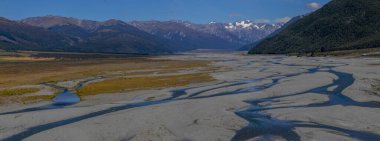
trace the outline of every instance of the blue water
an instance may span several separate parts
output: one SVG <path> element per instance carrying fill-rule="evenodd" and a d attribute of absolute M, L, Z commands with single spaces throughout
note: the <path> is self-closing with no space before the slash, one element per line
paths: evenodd
<path fill-rule="evenodd" d="M 65 88 L 59 87 L 53 85 L 53 86 L 63 90 L 63 92 L 62 92 L 55 97 L 52 101 L 54 106 L 63 106 L 75 104 L 81 101 L 80 97 L 77 94 L 72 91 L 69 91 L 69 90 Z M 92 81 L 104 78 L 105 77 L 99 76 L 98 76 L 78 83 L 75 87 L 76 90 L 84 86 L 84 84 L 89 82 Z"/>
<path fill-rule="evenodd" d="M 313 74 L 319 72 L 325 72 L 333 74 L 339 77 L 332 82 L 332 83 L 325 86 L 314 88 L 305 92 L 271 97 L 263 99 L 250 100 L 244 101 L 252 106 L 251 107 L 242 111 L 236 111 L 235 114 L 249 122 L 248 126 L 239 129 L 231 140 L 235 141 L 246 140 L 267 135 L 278 136 L 289 141 L 297 141 L 302 139 L 295 130 L 295 128 L 316 128 L 333 131 L 358 140 L 373 140 L 375 141 L 380 140 L 380 135 L 363 131 L 358 131 L 336 127 L 319 123 L 299 121 L 289 120 L 291 121 L 277 119 L 264 112 L 272 109 L 291 108 L 322 107 L 338 105 L 351 106 L 355 106 L 371 108 L 380 108 L 380 103 L 376 102 L 357 102 L 342 94 L 342 92 L 347 88 L 353 84 L 355 80 L 352 74 L 336 71 L 330 66 L 317 66 L 306 70 L 308 72 L 294 73 L 283 75 L 275 75 L 259 79 L 245 80 L 229 83 L 224 83 L 218 84 L 213 87 L 193 93 L 187 93 L 186 91 L 193 88 L 178 89 L 171 91 L 172 96 L 166 99 L 151 101 L 147 101 L 129 104 L 128 103 L 109 108 L 99 111 L 82 115 L 75 117 L 35 126 L 28 129 L 20 133 L 16 134 L 4 139 L 6 141 L 22 140 L 34 135 L 51 129 L 107 114 L 115 112 L 134 108 L 161 104 L 181 100 L 200 99 L 230 95 L 243 94 L 265 90 L 280 83 L 281 79 L 308 74 Z M 329 100 L 325 102 L 298 106 L 272 107 L 264 107 L 261 103 L 270 101 L 275 102 L 284 97 L 306 94 L 308 93 L 313 93 L 327 95 L 329 96 Z M 64 105 L 77 103 L 81 100 L 76 94 L 66 90 L 57 96 L 53 101 L 56 105 L 64 104 Z M 272 82 L 257 86 L 250 86 L 240 89 L 207 95 L 203 95 L 201 94 L 222 88 L 249 84 L 259 82 L 262 80 L 267 80 L 272 79 Z M 26 110 L 4 113 L 3 114 L 37 111 L 36 109 L 26 109 Z M 332 86 L 337 86 L 334 90 L 330 91 L 327 89 Z"/>
<path fill-rule="evenodd" d="M 53 105 L 69 105 L 74 104 L 80 102 L 80 97 L 78 95 L 67 90 L 64 90 L 64 91 L 56 96 L 53 100 Z"/>

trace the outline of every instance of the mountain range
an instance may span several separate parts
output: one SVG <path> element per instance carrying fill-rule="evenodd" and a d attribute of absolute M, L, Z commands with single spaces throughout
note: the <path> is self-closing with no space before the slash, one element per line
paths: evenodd
<path fill-rule="evenodd" d="M 252 54 L 271 54 L 304 53 L 334 51 L 380 47 L 380 5 L 380 1 L 374 0 L 333 0 L 315 12 L 306 15 L 295 17 L 287 23 L 267 24 L 269 23 L 257 23 L 247 20 L 230 23 L 211 22 L 207 24 L 197 24 L 186 21 L 138 21 L 126 22 L 118 20 L 96 21 L 57 16 L 52 16 L 32 17 L 17 21 L 10 20 L 5 18 L 0 18 L 0 50 L 56 51 L 67 52 L 90 52 L 113 53 L 130 53 L 159 54 L 202 49 L 247 50 Z"/>
<path fill-rule="evenodd" d="M 28 18 L 18 21 L 14 21 L 3 18 L 0 18 L 0 49 L 7 50 L 55 51 L 80 52 L 124 53 L 142 53 L 157 54 L 200 49 L 222 49 L 235 50 L 246 44 L 254 42 L 263 38 L 282 27 L 283 24 L 277 24 L 255 23 L 251 21 L 241 21 L 233 23 L 222 23 L 212 22 L 208 24 L 196 24 L 184 21 L 141 21 L 125 22 L 118 20 L 96 21 L 57 16 L 43 16 L 41 17 L 34 17 Z"/>
<path fill-rule="evenodd" d="M 274 54 L 297 53 L 305 53 L 320 52 L 348 50 L 380 47 L 380 0 L 332 0 L 322 8 L 286 26 L 273 36 L 270 36 L 259 43 L 251 46 L 252 48 L 249 53 L 254 54 Z"/>
<path fill-rule="evenodd" d="M 44 17 L 42 18 L 32 18 L 19 21 L 13 21 L 2 18 L 0 20 L 0 49 L 7 50 L 19 50 L 42 51 L 80 52 L 92 52 L 115 53 L 164 53 L 171 52 L 168 45 L 156 37 L 140 30 L 121 21 L 113 20 L 102 22 L 84 21 L 81 23 L 74 19 L 61 17 Z M 55 21 L 54 23 L 45 22 L 45 18 L 49 21 Z M 32 23 L 39 24 L 33 27 Z"/>
<path fill-rule="evenodd" d="M 223 23 L 211 22 L 208 24 L 194 24 L 190 22 L 182 21 L 167 21 L 163 22 L 159 21 L 138 21 L 130 22 L 130 24 L 153 35 L 167 39 L 174 42 L 177 46 L 181 46 L 180 50 L 208 49 L 224 49 L 235 50 L 246 44 L 254 42 L 263 38 L 280 28 L 284 24 L 277 24 L 255 23 L 248 21 L 241 21 L 233 23 Z"/>
<path fill-rule="evenodd" d="M 237 50 L 242 51 L 248 51 L 254 48 L 260 44 L 264 41 L 277 35 L 282 31 L 286 29 L 289 26 L 299 20 L 306 16 L 307 15 L 300 15 L 302 16 L 297 16 L 292 18 L 286 23 L 281 26 L 281 27 L 274 31 L 270 34 L 265 37 L 254 42 L 249 44 L 247 44 L 239 49 Z"/>

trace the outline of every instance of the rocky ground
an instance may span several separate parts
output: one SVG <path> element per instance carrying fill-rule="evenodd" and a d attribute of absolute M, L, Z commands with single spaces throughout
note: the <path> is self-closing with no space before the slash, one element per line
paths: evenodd
<path fill-rule="evenodd" d="M 50 102 L 42 102 L 28 105 L 10 106 L 1 106 L 0 111 L 0 139 L 12 141 L 17 140 L 87 140 L 91 141 L 102 140 L 134 140 L 138 141 L 153 140 L 222 140 L 288 140 L 292 141 L 303 140 L 380 140 L 380 94 L 377 90 L 380 77 L 380 58 L 374 58 L 291 57 L 283 56 L 248 56 L 239 54 L 225 53 L 210 54 L 206 53 L 194 53 L 190 54 L 155 57 L 159 59 L 188 60 L 210 60 L 215 69 L 210 73 L 216 81 L 194 84 L 184 87 L 178 87 L 155 90 L 147 90 L 110 94 L 104 94 L 86 97 L 85 101 L 69 106 L 52 106 Z"/>

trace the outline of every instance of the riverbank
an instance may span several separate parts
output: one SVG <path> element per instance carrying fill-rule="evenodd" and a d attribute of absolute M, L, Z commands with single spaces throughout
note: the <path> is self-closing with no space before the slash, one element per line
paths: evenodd
<path fill-rule="evenodd" d="M 77 104 L 61 107 L 51 106 L 49 102 L 38 103 L 27 105 L 4 107 L 0 107 L 0 138 L 6 140 L 152 140 L 244 140 L 249 139 L 258 140 L 262 139 L 271 140 L 380 140 L 380 123 L 378 119 L 380 111 L 380 99 L 377 83 L 380 78 L 380 67 L 378 58 L 351 58 L 315 57 L 257 56 L 247 56 L 236 54 L 220 53 L 216 54 L 200 53 L 193 53 L 184 55 L 160 56 L 149 59 L 158 60 L 168 60 L 182 62 L 209 62 L 211 67 L 200 67 L 194 71 L 206 72 L 212 77 L 212 81 L 202 81 L 179 86 L 175 85 L 155 89 L 108 93 L 89 96 Z M 178 70 L 167 74 L 179 74 Z M 66 86 L 72 83 L 60 83 Z"/>
<path fill-rule="evenodd" d="M 77 94 L 81 97 L 109 92 L 123 92 L 140 89 L 158 89 L 162 87 L 178 86 L 201 82 L 212 81 L 211 77 L 208 75 L 208 71 L 212 71 L 212 67 L 208 61 L 180 61 L 164 59 L 153 59 L 153 56 L 137 57 L 132 57 L 128 55 L 116 54 L 106 55 L 108 54 L 88 54 L 52 53 L 30 52 L 17 52 L 11 53 L 9 52 L 0 54 L 3 58 L 15 58 L 17 59 L 0 62 L 0 105 L 21 104 L 27 104 L 50 100 L 62 94 L 66 95 Z M 160 81 L 164 81 L 169 78 L 171 78 L 170 84 L 161 83 Z M 145 81 L 151 81 L 156 80 L 157 84 L 149 83 Z M 21 60 L 18 58 L 31 58 L 28 60 Z M 79 97 L 71 97 L 77 101 Z M 37 56 L 46 58 L 32 58 Z M 182 80 L 188 80 L 183 83 Z"/>

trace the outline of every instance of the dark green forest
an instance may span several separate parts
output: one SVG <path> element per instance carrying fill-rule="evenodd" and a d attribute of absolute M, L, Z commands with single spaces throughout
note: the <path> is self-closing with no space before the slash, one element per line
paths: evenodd
<path fill-rule="evenodd" d="M 277 54 L 321 52 L 334 51 L 358 49 L 380 47 L 380 0 L 333 0 L 322 8 L 290 25 L 274 37 L 268 38 L 263 41 L 252 49 L 251 49 L 249 53 L 254 54 Z"/>

